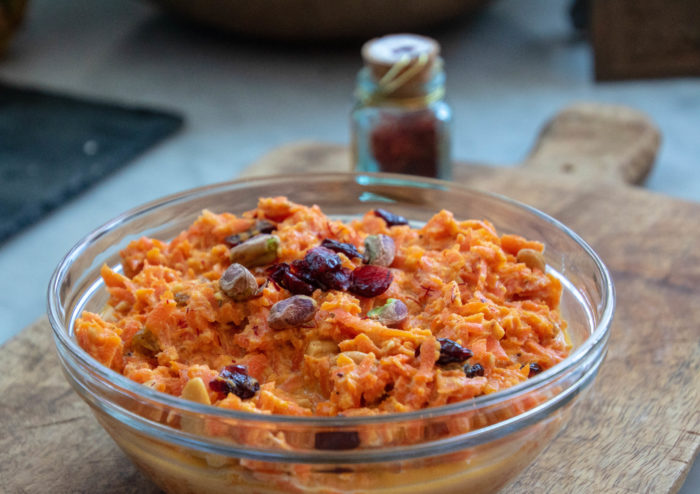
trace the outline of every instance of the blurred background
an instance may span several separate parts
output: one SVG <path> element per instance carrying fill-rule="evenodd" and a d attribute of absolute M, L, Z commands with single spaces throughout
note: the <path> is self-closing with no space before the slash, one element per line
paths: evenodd
<path fill-rule="evenodd" d="M 0 5 L 0 42 L 5 47 L 0 65 L 0 133 L 0 147 L 16 159 L 21 136 L 40 132 L 44 123 L 60 128 L 62 123 L 43 116 L 54 95 L 68 95 L 74 99 L 62 101 L 70 115 L 98 115 L 80 103 L 99 102 L 106 116 L 124 122 L 139 114 L 131 130 L 118 126 L 103 129 L 116 144 L 87 139 L 81 149 L 84 160 L 108 151 L 118 156 L 85 180 L 77 180 L 51 204 L 58 207 L 0 241 L 0 344 L 45 313 L 45 291 L 51 272 L 65 252 L 87 232 L 129 208 L 183 189 L 233 179 L 249 164 L 274 147 L 299 139 L 347 144 L 355 78 L 362 65 L 359 49 L 367 37 L 398 25 L 432 36 L 441 43 L 447 78 L 447 98 L 454 112 L 453 153 L 456 160 L 512 167 L 527 156 L 543 124 L 566 105 L 580 100 L 627 105 L 646 113 L 661 132 L 662 142 L 654 168 L 643 186 L 652 191 L 691 201 L 700 201 L 700 33 L 699 1 L 676 2 L 688 11 L 669 15 L 652 0 L 643 21 L 658 20 L 645 27 L 630 4 L 646 3 L 617 0 L 600 9 L 597 20 L 587 10 L 595 2 L 552 0 L 437 1 L 431 15 L 422 14 L 419 3 L 405 1 L 369 14 L 366 6 L 382 2 L 355 2 L 357 27 L 319 11 L 300 11 L 262 18 L 255 4 L 286 2 L 231 2 L 241 6 L 222 16 L 201 14 L 208 23 L 193 23 L 157 7 L 156 2 L 179 10 L 208 2 L 109 0 L 1 0 Z M 37 189 L 49 189 L 55 182 L 53 173 L 38 166 L 31 173 Z M 38 116 L 28 119 L 7 116 L 24 109 L 20 97 L 41 108 Z M 61 162 L 68 152 L 59 146 L 37 161 Z M 0 185 L 11 186 L 12 170 L 0 168 Z M 700 490 L 697 467 L 690 480 L 695 487 L 680 491 L 686 494 Z M 608 22 L 629 7 L 629 21 Z M 626 53 L 645 63 L 625 63 Z M 668 23 L 674 23 L 677 39 L 671 39 Z M 13 186 L 5 195 L 26 193 Z M 391 24 L 394 18 L 407 18 L 406 24 Z M 120 146 L 141 142 L 122 152 Z"/>

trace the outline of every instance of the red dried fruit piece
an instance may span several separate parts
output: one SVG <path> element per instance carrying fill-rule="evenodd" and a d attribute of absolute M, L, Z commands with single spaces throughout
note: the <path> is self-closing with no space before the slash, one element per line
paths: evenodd
<path fill-rule="evenodd" d="M 437 340 L 440 344 L 440 356 L 436 363 L 439 365 L 443 365 L 455 362 L 463 362 L 472 357 L 473 353 L 468 349 L 462 346 L 453 340 L 446 338 L 438 338 Z"/>
<path fill-rule="evenodd" d="M 542 372 L 542 369 L 539 365 L 539 364 L 532 362 L 529 367 L 529 372 L 528 376 L 529 378 L 534 376 Z"/>
<path fill-rule="evenodd" d="M 311 249 L 307 252 L 303 260 L 299 261 L 295 261 L 291 264 L 296 270 L 306 272 L 312 275 L 319 275 L 326 272 L 338 270 L 343 264 L 339 256 L 334 252 L 327 248 L 319 246 Z"/>
<path fill-rule="evenodd" d="M 291 272 L 289 264 L 281 263 L 272 266 L 267 270 L 268 276 L 278 285 L 294 294 L 311 295 L 315 289 L 315 285 L 310 284 Z"/>
<path fill-rule="evenodd" d="M 393 275 L 390 269 L 380 266 L 370 265 L 366 265 L 357 268 L 353 271 L 350 281 L 350 286 L 348 290 L 353 294 L 365 297 L 375 297 L 385 292 L 389 287 L 393 280 Z"/>
<path fill-rule="evenodd" d="M 477 376 L 484 376 L 484 369 L 481 364 L 477 363 L 473 365 L 465 364 L 464 369 L 465 374 L 467 378 L 473 378 Z"/>
<path fill-rule="evenodd" d="M 352 270 L 342 267 L 336 271 L 324 273 L 316 280 L 323 290 L 335 289 L 334 290 L 346 291 L 350 288 L 351 282 Z"/>
<path fill-rule="evenodd" d="M 402 216 L 396 215 L 390 212 L 383 209 L 378 208 L 373 211 L 374 215 L 381 218 L 386 222 L 389 227 L 400 225 L 408 225 L 408 220 Z"/>
<path fill-rule="evenodd" d="M 232 393 L 242 399 L 248 399 L 253 397 L 260 388 L 260 386 L 256 379 L 248 376 L 247 367 L 239 365 L 229 365 L 224 368 L 216 378 L 209 382 L 209 386 L 211 390 L 227 395 Z"/>
<path fill-rule="evenodd" d="M 362 256 L 357 247 L 349 243 L 345 243 L 330 239 L 324 239 L 321 244 L 321 246 L 326 248 L 335 252 L 342 253 L 350 259 L 355 258 L 361 258 Z"/>
<path fill-rule="evenodd" d="M 310 285 L 323 290 L 335 289 L 338 290 L 347 290 L 350 285 L 350 270 L 343 267 L 341 259 L 336 253 L 325 247 L 321 246 L 309 250 L 303 259 L 297 260 L 292 263 L 291 268 L 293 273 L 304 282 Z"/>
<path fill-rule="evenodd" d="M 220 376 L 228 378 L 234 374 L 242 374 L 247 376 L 248 372 L 247 367 L 243 365 L 232 364 L 227 366 L 220 372 Z"/>
<path fill-rule="evenodd" d="M 315 435 L 315 449 L 320 450 L 347 450 L 357 448 L 360 444 L 360 439 L 357 431 L 328 431 L 324 432 L 317 432 Z"/>
<path fill-rule="evenodd" d="M 305 265 L 303 264 L 303 260 L 298 260 L 292 262 L 292 274 L 297 277 L 304 282 L 315 288 L 323 288 L 318 281 L 317 274 L 313 273 L 305 268 Z"/>

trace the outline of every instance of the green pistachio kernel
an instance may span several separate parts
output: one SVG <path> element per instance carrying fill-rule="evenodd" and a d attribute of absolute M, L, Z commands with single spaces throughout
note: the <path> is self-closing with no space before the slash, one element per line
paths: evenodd
<path fill-rule="evenodd" d="M 376 307 L 368 312 L 367 316 L 372 319 L 376 320 L 385 326 L 389 326 L 398 324 L 405 320 L 408 315 L 408 310 L 404 302 L 397 299 L 389 298 L 383 306 Z"/>
<path fill-rule="evenodd" d="M 365 238 L 365 252 L 364 259 L 365 263 L 375 265 L 387 267 L 391 265 L 395 256 L 395 244 L 392 238 L 386 235 L 380 234 L 378 235 L 370 235 Z"/>
<path fill-rule="evenodd" d="M 279 237 L 269 234 L 260 234 L 230 249 L 230 256 L 232 263 L 237 263 L 249 268 L 257 266 L 262 266 L 274 262 L 277 258 L 280 242 Z"/>

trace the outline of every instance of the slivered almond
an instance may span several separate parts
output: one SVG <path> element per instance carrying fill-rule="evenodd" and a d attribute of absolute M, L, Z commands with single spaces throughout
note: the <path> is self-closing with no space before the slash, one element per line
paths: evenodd
<path fill-rule="evenodd" d="M 182 398 L 199 403 L 210 405 L 211 403 L 206 386 L 201 377 L 196 377 L 189 380 L 184 387 L 181 394 Z"/>
<path fill-rule="evenodd" d="M 184 387 L 180 397 L 191 401 L 203 404 L 210 405 L 211 403 L 206 387 L 201 377 L 196 377 L 189 380 Z M 180 418 L 181 429 L 186 432 L 193 434 L 202 434 L 204 431 L 204 421 L 200 418 L 183 414 Z"/>

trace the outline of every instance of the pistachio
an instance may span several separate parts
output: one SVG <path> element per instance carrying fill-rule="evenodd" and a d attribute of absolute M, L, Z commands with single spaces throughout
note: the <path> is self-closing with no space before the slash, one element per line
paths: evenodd
<path fill-rule="evenodd" d="M 279 301 L 272 306 L 268 317 L 268 323 L 271 328 L 276 329 L 283 329 L 300 326 L 313 318 L 317 310 L 317 304 L 313 298 L 303 295 L 296 295 L 289 298 Z"/>
<path fill-rule="evenodd" d="M 131 345 L 141 352 L 147 355 L 154 355 L 161 351 L 160 345 L 156 336 L 147 328 L 142 328 L 134 334 L 131 341 Z"/>
<path fill-rule="evenodd" d="M 377 321 L 386 326 L 398 324 L 404 320 L 405 320 L 408 315 L 408 310 L 404 302 L 397 299 L 389 298 L 384 305 L 374 308 L 367 313 L 368 317 Z"/>
<path fill-rule="evenodd" d="M 224 241 L 233 247 L 259 234 L 268 234 L 275 230 L 276 225 L 268 220 L 263 219 L 261 220 L 257 220 L 247 231 L 226 237 Z"/>
<path fill-rule="evenodd" d="M 370 235 L 365 238 L 365 254 L 364 259 L 365 263 L 375 265 L 387 267 L 391 265 L 395 256 L 395 244 L 392 238 L 386 235 L 380 234 L 378 235 Z"/>
<path fill-rule="evenodd" d="M 536 250 L 527 248 L 523 248 L 518 251 L 516 258 L 517 262 L 526 264 L 530 269 L 538 269 L 544 272 L 546 267 L 546 264 L 542 253 Z"/>
<path fill-rule="evenodd" d="M 247 267 L 252 267 L 270 264 L 276 260 L 280 241 L 278 236 L 267 234 L 260 234 L 230 249 L 230 257 L 232 262 L 240 264 Z"/>
<path fill-rule="evenodd" d="M 178 307 L 182 307 L 186 306 L 189 300 L 190 296 L 186 293 L 182 292 L 177 292 L 179 293 L 174 294 L 174 299 Z"/>
<path fill-rule="evenodd" d="M 240 264 L 234 263 L 228 267 L 219 280 L 219 286 L 224 293 L 231 298 L 237 301 L 241 301 L 250 299 L 260 295 L 265 285 L 259 287 L 256 279 L 250 271 Z"/>

